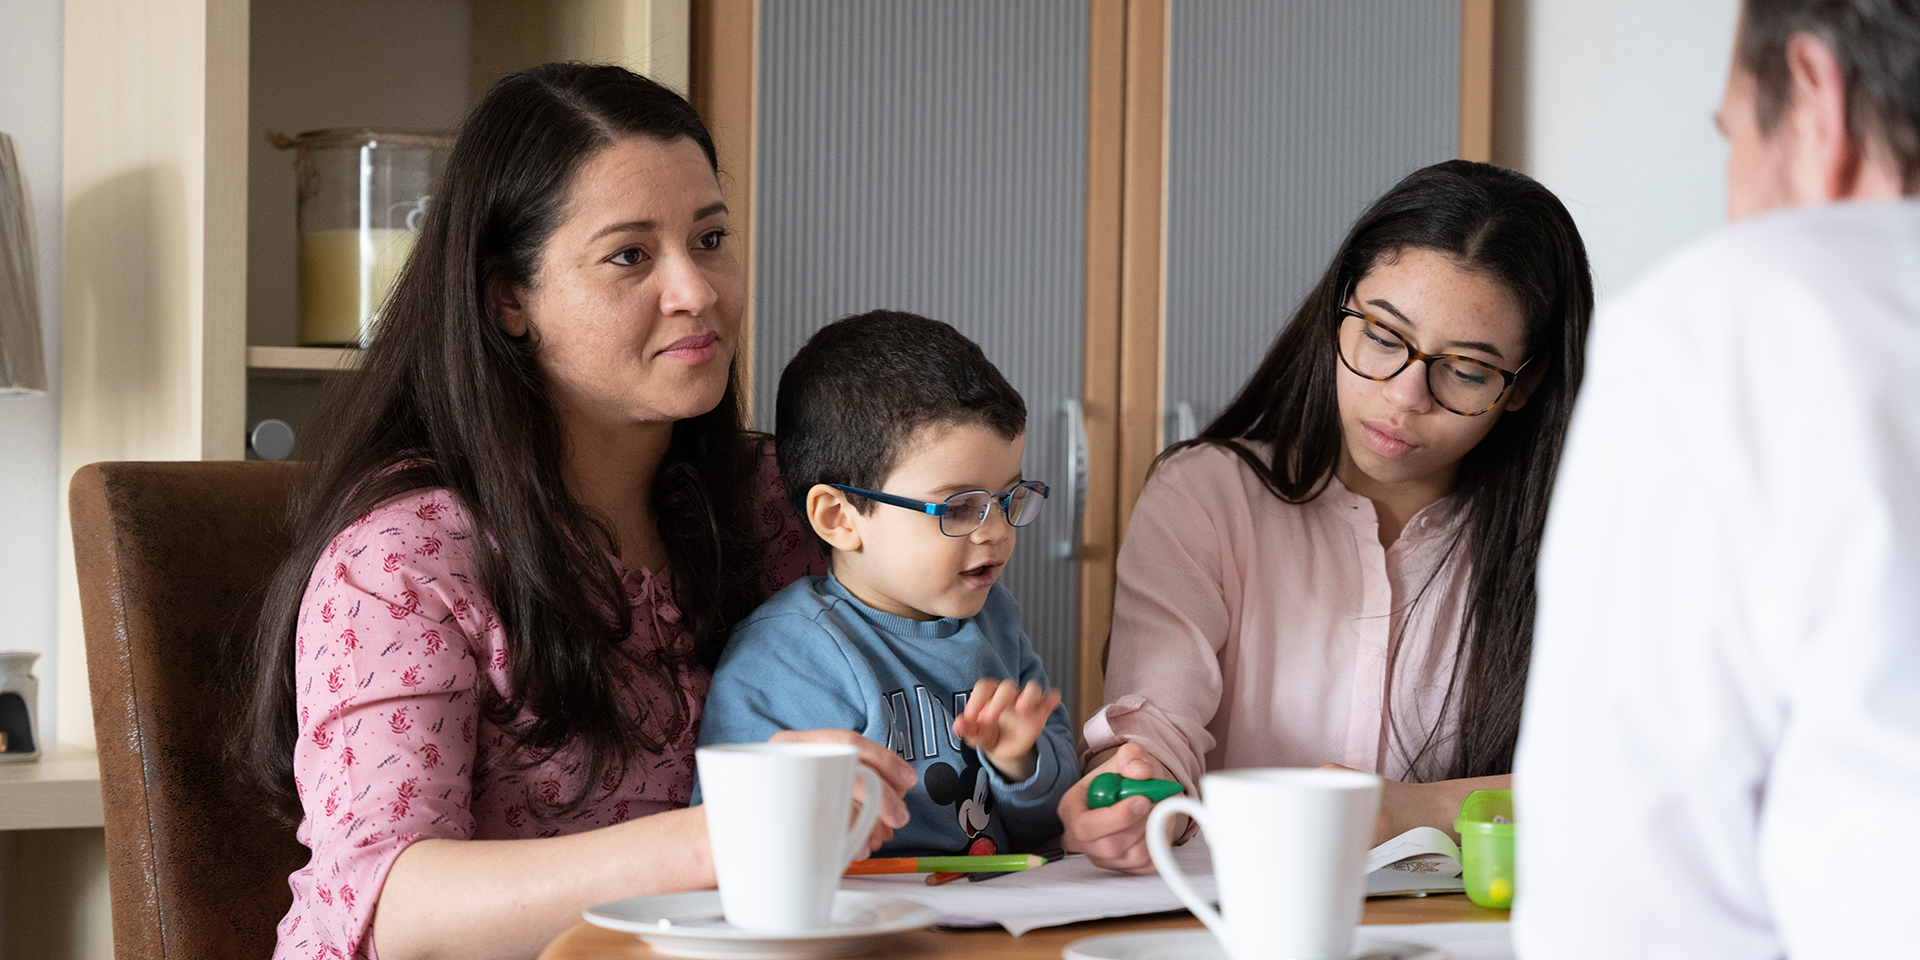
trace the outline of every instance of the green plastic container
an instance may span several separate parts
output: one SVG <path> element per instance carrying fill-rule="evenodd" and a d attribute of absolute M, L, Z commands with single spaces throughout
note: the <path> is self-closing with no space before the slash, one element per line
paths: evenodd
<path fill-rule="evenodd" d="M 1471 900 L 1482 907 L 1505 910 L 1511 907 L 1515 889 L 1514 848 L 1515 827 L 1512 790 L 1474 790 L 1463 802 L 1454 828 L 1460 834 L 1465 891 Z"/>

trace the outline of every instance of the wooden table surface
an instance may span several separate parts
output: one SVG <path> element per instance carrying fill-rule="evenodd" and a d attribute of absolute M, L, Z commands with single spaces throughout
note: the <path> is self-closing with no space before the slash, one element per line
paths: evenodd
<path fill-rule="evenodd" d="M 884 939 L 864 958 L 931 960 L 962 957 L 981 960 L 1059 960 L 1063 946 L 1076 939 L 1112 933 L 1201 926 L 1190 914 L 1181 913 L 1139 918 L 1087 922 L 1035 930 L 1016 938 L 1002 930 L 944 931 L 929 929 L 907 932 Z M 1366 906 L 1362 922 L 1370 924 L 1505 921 L 1509 912 L 1478 907 L 1459 894 L 1441 896 L 1371 900 Z M 557 937 L 540 956 L 539 960 L 650 960 L 661 957 L 632 934 L 596 927 L 583 922 Z"/>

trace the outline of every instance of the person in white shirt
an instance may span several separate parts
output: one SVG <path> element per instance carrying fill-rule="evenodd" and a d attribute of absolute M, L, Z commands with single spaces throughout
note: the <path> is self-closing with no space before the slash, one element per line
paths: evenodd
<path fill-rule="evenodd" d="M 1910 199 L 1920 182 L 1920 4 L 1910 0 L 1746 0 L 1718 124 L 1729 140 L 1729 226 L 1673 256 L 1595 318 L 1584 383 L 1556 488 L 1538 571 L 1539 613 L 1515 775 L 1520 835 L 1514 939 L 1522 958 L 1833 958 L 1920 955 L 1920 932 L 1911 925 L 1920 876 L 1905 859 L 1907 831 L 1920 821 L 1920 204 Z"/>

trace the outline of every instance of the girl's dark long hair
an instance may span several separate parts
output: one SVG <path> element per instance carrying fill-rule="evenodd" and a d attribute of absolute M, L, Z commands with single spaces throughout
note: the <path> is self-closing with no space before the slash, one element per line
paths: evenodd
<path fill-rule="evenodd" d="M 1338 464 L 1342 441 L 1336 393 L 1335 317 L 1349 291 L 1375 266 L 1416 248 L 1435 251 L 1511 289 L 1525 309 L 1527 354 L 1543 377 L 1522 409 L 1505 413 L 1490 433 L 1460 461 L 1455 494 L 1462 497 L 1471 579 L 1451 681 L 1441 715 L 1458 710 L 1450 779 L 1510 772 L 1528 667 L 1536 599 L 1534 573 L 1551 490 L 1580 381 L 1593 293 L 1584 245 L 1567 210 L 1548 190 L 1522 174 L 1487 164 L 1451 160 L 1412 173 L 1375 202 L 1355 223 L 1322 278 L 1303 301 L 1247 384 L 1220 416 L 1194 439 L 1163 451 L 1161 459 L 1190 445 L 1213 444 L 1235 451 L 1274 495 L 1290 503 L 1310 502 L 1324 489 Z M 1430 730 L 1409 768 L 1442 743 L 1442 732 Z M 1265 461 L 1242 440 L 1272 444 Z"/>
<path fill-rule="evenodd" d="M 744 429 L 733 374 L 721 403 L 708 414 L 677 422 L 649 495 L 665 546 L 682 627 L 694 638 L 693 655 L 627 653 L 632 609 L 603 545 L 613 541 L 609 529 L 571 497 L 562 479 L 563 441 L 554 401 L 535 361 L 536 342 L 507 335 L 486 308 L 489 283 L 532 284 L 546 243 L 564 215 L 570 181 L 585 159 L 621 139 L 693 140 L 717 169 L 712 139 L 692 107 L 673 91 L 619 67 L 551 63 L 504 78 L 475 106 L 462 125 L 412 257 L 399 278 L 358 374 L 341 376 L 322 403 L 308 451 L 317 454 L 317 469 L 295 508 L 292 551 L 271 581 L 253 643 L 252 689 L 238 749 L 290 821 L 301 815 L 291 769 L 296 739 L 294 634 L 308 579 L 323 549 L 342 529 L 384 501 L 423 488 L 448 489 L 470 518 L 480 583 L 507 636 L 509 689 L 480 691 L 481 716 L 510 733 L 509 748 L 489 761 L 526 767 L 565 747 L 580 752 L 579 789 L 548 813 L 577 810 L 591 787 L 635 752 L 656 753 L 688 730 L 694 712 L 684 696 L 657 712 L 622 696 L 615 676 L 628 669 L 659 678 L 666 689 L 683 690 L 688 670 L 711 669 L 730 627 L 761 601 L 765 543 L 751 507 L 760 446 Z"/>

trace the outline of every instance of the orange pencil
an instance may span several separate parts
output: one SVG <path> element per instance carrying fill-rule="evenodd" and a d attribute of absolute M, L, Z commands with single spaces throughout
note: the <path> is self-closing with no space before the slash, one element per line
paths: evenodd
<path fill-rule="evenodd" d="M 1047 863 L 1046 857 L 1030 854 L 998 854 L 977 856 L 948 856 L 877 858 L 852 861 L 846 871 L 847 875 L 897 874 L 904 873 L 944 873 L 1005 872 L 1035 869 Z"/>

